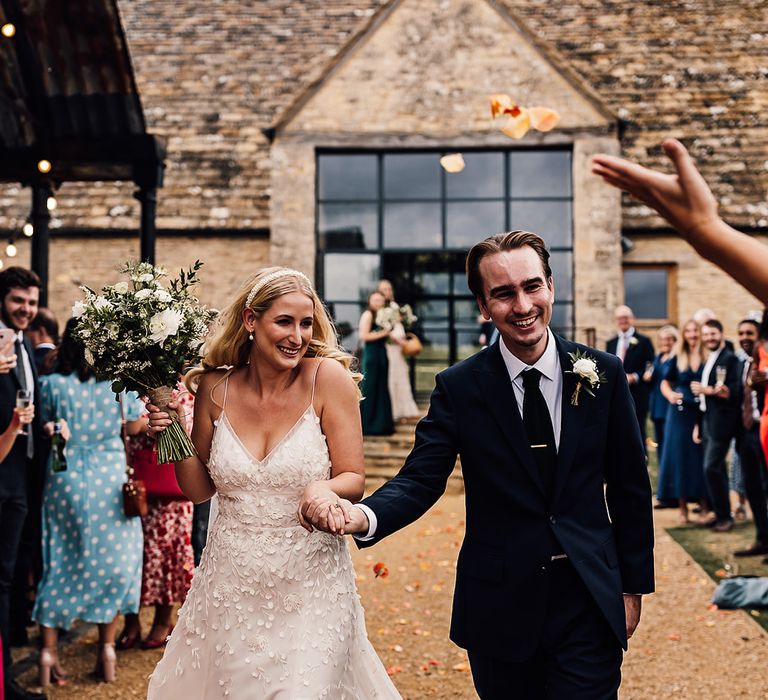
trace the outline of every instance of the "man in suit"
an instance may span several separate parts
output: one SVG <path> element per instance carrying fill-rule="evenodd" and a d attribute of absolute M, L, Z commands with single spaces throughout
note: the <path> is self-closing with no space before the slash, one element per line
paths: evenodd
<path fill-rule="evenodd" d="M 614 315 L 618 334 L 609 340 L 606 346 L 607 353 L 615 355 L 621 359 L 635 406 L 636 413 L 644 446 L 646 437 L 646 422 L 649 404 L 650 386 L 642 379 L 648 364 L 653 362 L 655 354 L 651 340 L 646 336 L 637 332 L 634 326 L 635 319 L 632 310 L 627 306 L 622 305 L 616 309 Z"/>
<path fill-rule="evenodd" d="M 756 535 L 754 543 L 748 547 L 734 552 L 735 557 L 768 555 L 768 504 L 763 483 L 766 466 L 759 433 L 760 417 L 764 408 L 764 402 L 766 375 L 758 370 L 753 358 L 759 330 L 759 322 L 747 317 L 738 325 L 738 341 L 744 356 L 740 373 L 740 385 L 741 424 L 737 442 L 737 449 L 740 459 L 746 494 L 752 511 Z M 768 564 L 768 556 L 763 561 Z"/>
<path fill-rule="evenodd" d="M 416 520 L 440 498 L 459 454 L 465 483 L 466 534 L 458 559 L 450 639 L 468 650 L 475 685 L 482 700 L 518 698 L 616 698 L 623 651 L 640 618 L 641 594 L 653 592 L 653 543 L 651 493 L 643 449 L 626 377 L 616 357 L 555 337 L 549 328 L 554 298 L 554 284 L 544 241 L 534 233 L 515 231 L 490 237 L 471 248 L 467 261 L 468 283 L 482 311 L 500 330 L 500 341 L 438 375 L 427 416 L 417 426 L 414 447 L 398 475 L 350 511 L 346 532 L 357 533 L 359 546 L 369 546 Z M 576 352 L 596 363 L 595 385 L 574 371 Z M 323 528 L 318 507 L 310 516 Z"/>
<path fill-rule="evenodd" d="M 704 524 L 716 532 L 727 532 L 733 528 L 733 518 L 730 506 L 729 484 L 726 458 L 732 439 L 736 436 L 740 418 L 740 363 L 735 353 L 725 346 L 722 323 L 712 318 L 702 326 L 702 343 L 709 352 L 702 374 L 701 382 L 692 382 L 691 390 L 699 399 L 702 414 L 701 426 L 704 454 L 704 470 L 708 493 L 714 513 L 713 517 Z"/>
<path fill-rule="evenodd" d="M 27 435 L 19 435 L 9 454 L 0 464 L 0 598 L 0 634 L 2 638 L 5 699 L 40 698 L 44 696 L 24 690 L 12 677 L 10 651 L 12 640 L 11 627 L 13 622 L 17 637 L 25 634 L 29 577 L 41 546 L 40 509 L 45 452 L 40 419 L 37 411 L 35 419 L 26 429 Z M 0 326 L 16 331 L 15 349 L 16 365 L 13 371 L 0 375 L 0 430 L 4 430 L 10 422 L 16 403 L 16 394 L 19 389 L 31 390 L 33 403 L 38 400 L 39 391 L 32 347 L 23 335 L 38 310 L 40 279 L 34 272 L 20 267 L 10 267 L 0 272 Z"/>
<path fill-rule="evenodd" d="M 50 352 L 56 348 L 59 342 L 59 327 L 57 319 L 50 309 L 41 307 L 25 333 L 34 348 L 34 360 L 37 371 L 41 374 L 45 373 L 43 364 Z"/>

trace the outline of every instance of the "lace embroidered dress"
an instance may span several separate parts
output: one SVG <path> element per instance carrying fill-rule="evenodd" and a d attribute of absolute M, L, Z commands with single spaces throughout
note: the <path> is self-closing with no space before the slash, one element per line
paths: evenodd
<path fill-rule="evenodd" d="M 264 459 L 256 460 L 241 442 L 226 416 L 226 382 L 223 409 L 216 423 L 208 467 L 218 493 L 219 510 L 189 592 L 163 656 L 150 679 L 148 699 L 188 700 L 226 698 L 249 700 L 334 700 L 397 699 L 401 698 L 366 636 L 363 611 L 355 586 L 355 574 L 345 538 L 316 531 L 310 534 L 298 524 L 296 512 L 303 490 L 310 481 L 330 478 L 331 466 L 327 444 L 312 402 L 298 421 Z"/>

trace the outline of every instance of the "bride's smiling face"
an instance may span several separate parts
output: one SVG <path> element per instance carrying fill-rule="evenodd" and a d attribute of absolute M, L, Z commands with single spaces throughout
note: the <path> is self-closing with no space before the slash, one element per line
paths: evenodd
<path fill-rule="evenodd" d="M 251 353 L 252 359 L 271 364 L 278 369 L 293 369 L 304 355 L 312 337 L 314 305 L 312 299 L 300 292 L 291 292 L 277 298 L 267 310 L 259 317 L 248 309 L 244 319 L 247 328 L 252 331 L 254 338 Z"/>

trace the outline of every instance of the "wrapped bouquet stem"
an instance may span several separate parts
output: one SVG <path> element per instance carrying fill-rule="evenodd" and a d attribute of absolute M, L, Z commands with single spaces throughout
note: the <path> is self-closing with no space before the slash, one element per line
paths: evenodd
<path fill-rule="evenodd" d="M 116 394 L 125 391 L 136 391 L 171 416 L 172 424 L 157 437 L 158 464 L 180 461 L 195 454 L 193 443 L 182 426 L 177 412 L 167 406 L 181 371 L 198 361 L 200 348 L 214 313 L 205 308 L 192 293 L 202 263 L 198 262 L 165 285 L 161 283 L 167 272 L 148 263 L 125 263 L 119 270 L 129 278 L 103 288 L 99 294 L 84 286 L 85 299 L 74 304 L 73 314 L 79 321 L 76 333 L 85 346 L 86 360 L 100 378 L 112 380 L 112 388 Z"/>

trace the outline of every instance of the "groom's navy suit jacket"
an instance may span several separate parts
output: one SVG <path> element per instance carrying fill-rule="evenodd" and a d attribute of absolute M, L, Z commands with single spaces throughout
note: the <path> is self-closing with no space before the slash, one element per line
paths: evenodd
<path fill-rule="evenodd" d="M 563 375 L 562 416 L 554 494 L 548 502 L 515 399 L 511 382 L 497 343 L 438 375 L 427 416 L 417 426 L 414 447 L 398 475 L 362 502 L 376 513 L 377 527 L 374 539 L 357 543 L 366 547 L 417 519 L 441 497 L 458 453 L 461 459 L 466 499 L 466 534 L 458 559 L 450 638 L 460 646 L 476 652 L 508 659 L 523 659 L 535 650 L 546 616 L 553 535 L 568 556 L 621 645 L 626 648 L 624 593 L 650 593 L 654 588 L 651 490 L 636 416 L 625 374 L 617 357 L 555 337 L 563 373 L 574 365 L 567 353 L 582 350 L 595 360 L 607 379 L 591 396 L 582 390 L 577 407 L 569 403 L 577 381 L 573 373 Z"/>

